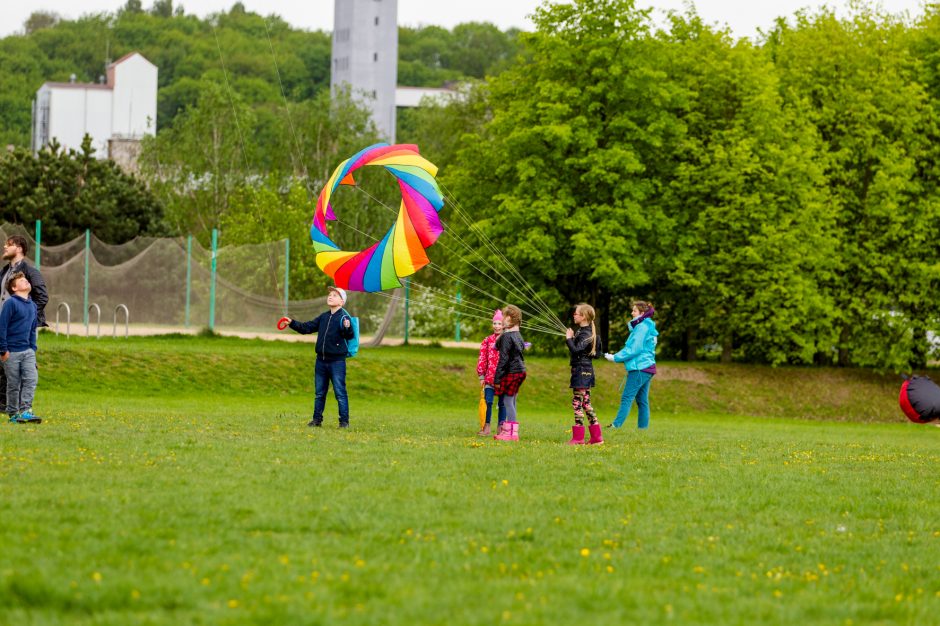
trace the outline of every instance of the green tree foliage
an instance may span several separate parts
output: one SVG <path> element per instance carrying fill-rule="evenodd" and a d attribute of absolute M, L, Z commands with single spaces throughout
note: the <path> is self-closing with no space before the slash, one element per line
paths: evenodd
<path fill-rule="evenodd" d="M 67 241 L 83 234 L 86 229 L 92 229 L 99 238 L 110 243 L 122 243 L 140 235 L 162 233 L 162 206 L 140 180 L 124 173 L 111 161 L 95 159 L 90 137 L 86 135 L 81 151 L 64 151 L 55 144 L 33 156 L 28 150 L 17 149 L 0 157 L 0 204 L 4 219 L 31 227 L 37 219 L 43 222 L 43 242 L 53 245 Z"/>
<path fill-rule="evenodd" d="M 24 23 L 24 32 L 28 35 L 42 29 L 54 27 L 60 20 L 60 16 L 56 13 L 44 11 L 36 11 L 31 14 Z"/>
<path fill-rule="evenodd" d="M 457 194 L 465 205 L 476 209 L 478 222 L 549 303 L 554 304 L 560 317 L 567 317 L 567 307 L 583 300 L 594 302 L 604 324 L 608 320 L 607 305 L 618 292 L 638 293 L 650 283 L 651 240 L 659 214 L 649 207 L 657 187 L 648 174 L 648 162 L 662 146 L 676 142 L 683 129 L 673 111 L 681 94 L 667 79 L 667 75 L 650 63 L 659 44 L 647 37 L 648 18 L 629 1 L 607 0 L 543 6 L 534 16 L 539 32 L 522 37 L 529 51 L 525 59 L 490 82 L 491 120 L 469 140 L 460 157 Z"/>
<path fill-rule="evenodd" d="M 805 102 L 804 114 L 816 127 L 826 146 L 824 165 L 835 209 L 838 270 L 824 286 L 837 311 L 833 329 L 838 346 L 837 362 L 902 368 L 926 363 L 926 329 L 938 319 L 935 299 L 927 295 L 937 288 L 937 247 L 940 217 L 938 190 L 938 106 L 918 78 L 923 74 L 919 60 L 911 54 L 911 39 L 903 22 L 861 6 L 850 19 L 842 20 L 825 10 L 813 15 L 799 14 L 795 27 L 780 26 L 767 45 L 779 73 L 782 92 L 791 100 Z"/>
<path fill-rule="evenodd" d="M 726 34 L 706 29 L 697 16 L 673 17 L 670 34 L 664 34 L 666 70 L 685 95 L 677 112 L 684 128 L 683 139 L 663 167 L 670 168 L 659 201 L 665 227 L 657 233 L 656 295 L 675 305 L 670 311 L 670 340 L 665 347 L 687 352 L 701 342 L 721 344 L 725 361 L 730 359 L 736 345 L 748 359 L 776 363 L 790 361 L 811 362 L 818 351 L 830 347 L 825 334 L 832 309 L 819 283 L 831 275 L 835 249 L 834 220 L 823 173 L 820 140 L 802 112 L 782 102 L 772 62 L 745 40 L 733 45 Z"/>
<path fill-rule="evenodd" d="M 792 26 L 782 21 L 761 45 L 733 41 L 728 34 L 703 25 L 693 11 L 673 18 L 664 31 L 651 35 L 649 18 L 629 0 L 582 1 L 544 6 L 536 14 L 537 33 L 523 36 L 519 61 L 486 85 L 484 111 L 464 112 L 467 132 L 448 175 L 477 222 L 562 316 L 566 306 L 583 299 L 595 304 L 614 337 L 624 334 L 623 319 L 630 297 L 652 298 L 659 308 L 664 353 L 693 359 L 704 348 L 717 345 L 723 357 L 774 363 L 840 362 L 895 369 L 924 365 L 930 353 L 926 330 L 940 327 L 935 297 L 938 272 L 937 157 L 938 19 L 934 10 L 916 27 L 856 4 L 851 18 L 839 21 L 830 11 L 798 15 Z M 512 279 L 491 275 L 509 293 Z"/>

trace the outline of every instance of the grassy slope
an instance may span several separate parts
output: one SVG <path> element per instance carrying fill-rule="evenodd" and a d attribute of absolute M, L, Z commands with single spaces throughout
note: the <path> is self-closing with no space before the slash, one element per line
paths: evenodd
<path fill-rule="evenodd" d="M 675 366 L 657 382 L 653 431 L 613 433 L 603 448 L 562 447 L 568 421 L 565 362 L 530 358 L 532 376 L 521 398 L 524 441 L 508 446 L 475 438 L 474 353 L 434 349 L 385 349 L 365 352 L 351 364 L 354 430 L 305 428 L 310 402 L 310 346 L 212 339 L 137 339 L 125 342 L 43 339 L 40 402 L 49 422 L 38 427 L 2 426 L 0 442 L 0 624 L 230 624 L 575 623 L 790 624 L 935 623 L 940 609 L 940 504 L 936 503 L 939 429 L 905 424 L 894 407 L 895 381 L 856 372 Z M 745 417 L 783 413 L 894 422 L 854 424 Z M 615 403 L 616 372 L 606 366 L 598 395 L 607 414 Z M 847 390 L 815 402 L 808 395 L 834 385 Z M 855 410 L 851 395 L 867 395 L 866 407 Z"/>
<path fill-rule="evenodd" d="M 230 394 L 284 399 L 287 407 L 298 397 L 308 400 L 312 391 L 312 345 L 219 338 L 170 337 L 93 340 L 44 336 L 41 357 L 42 392 L 120 391 L 134 397 L 201 396 L 208 394 Z M 857 370 L 705 364 L 663 363 L 651 390 L 655 413 L 708 412 L 769 417 L 819 418 L 828 420 L 897 422 L 900 416 L 897 401 L 900 378 Z M 475 374 L 476 351 L 418 347 L 363 349 L 363 356 L 349 361 L 349 385 L 353 404 L 392 401 L 407 404 L 449 406 L 470 401 L 471 409 L 478 390 Z M 567 361 L 530 356 L 527 363 L 530 374 L 519 405 L 544 412 L 558 410 L 560 423 L 566 425 L 569 399 Z M 616 410 L 623 370 L 619 365 L 598 362 L 599 382 L 593 394 L 596 405 L 606 414 Z"/>

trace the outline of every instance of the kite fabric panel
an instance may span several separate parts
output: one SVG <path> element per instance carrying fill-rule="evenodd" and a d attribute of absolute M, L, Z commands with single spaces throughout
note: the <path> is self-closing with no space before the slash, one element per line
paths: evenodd
<path fill-rule="evenodd" d="M 316 254 L 316 263 L 327 275 L 334 279 L 336 286 L 349 290 L 371 292 L 400 287 L 402 278 L 413 274 L 430 262 L 425 250 L 434 243 L 444 230 L 438 214 L 444 203 L 443 197 L 435 178 L 438 168 L 421 156 L 416 145 L 406 144 L 392 145 L 381 143 L 366 148 L 341 163 L 335 170 L 319 195 L 310 232 Z M 382 166 L 397 179 L 402 198 L 397 219 L 381 240 L 365 250 L 357 251 L 343 251 L 330 239 L 327 228 L 327 220 L 336 220 L 330 200 L 339 185 L 357 185 L 353 175 L 357 169 L 368 166 Z"/>

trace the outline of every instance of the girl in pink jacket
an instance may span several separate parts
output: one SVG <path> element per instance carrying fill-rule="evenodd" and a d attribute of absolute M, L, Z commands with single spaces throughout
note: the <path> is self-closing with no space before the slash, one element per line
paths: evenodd
<path fill-rule="evenodd" d="M 486 414 L 484 427 L 478 432 L 478 436 L 488 436 L 492 433 L 490 428 L 492 408 L 494 397 L 494 375 L 498 364 L 499 354 L 495 346 L 497 340 L 503 329 L 503 319 L 501 310 L 495 310 L 492 322 L 493 334 L 485 338 L 481 344 L 477 367 L 477 374 L 484 391 L 484 397 L 486 405 Z M 506 415 L 502 395 L 498 402 L 498 426 L 505 421 Z"/>

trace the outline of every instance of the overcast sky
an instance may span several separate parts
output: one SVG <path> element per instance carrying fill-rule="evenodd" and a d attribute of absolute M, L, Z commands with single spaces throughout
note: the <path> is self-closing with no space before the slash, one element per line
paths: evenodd
<path fill-rule="evenodd" d="M 531 30 L 533 25 L 527 17 L 542 0 L 398 0 L 399 25 L 438 25 L 450 28 L 461 22 L 476 21 L 492 22 L 502 29 L 513 27 Z M 816 8 L 827 3 L 838 8 L 847 4 L 847 0 L 835 0 L 828 3 L 815 0 L 697 0 L 693 3 L 706 22 L 729 25 L 736 37 L 754 36 L 758 28 L 768 29 L 779 15 L 789 16 L 802 7 Z M 66 18 L 76 18 L 85 13 L 114 12 L 127 0 L 0 0 L 0 37 L 22 31 L 22 24 L 33 11 L 42 10 L 55 12 Z M 315 30 L 332 30 L 334 0 L 241 0 L 248 10 L 265 15 L 278 14 L 294 27 Z M 229 9 L 236 0 L 174 0 L 174 6 L 182 5 L 186 13 L 202 16 Z M 905 12 L 913 16 L 922 13 L 923 0 L 884 0 L 879 4 L 892 14 Z M 657 12 L 682 9 L 684 0 L 637 0 L 637 7 L 655 7 Z M 153 0 L 141 0 L 145 9 L 152 5 Z"/>

